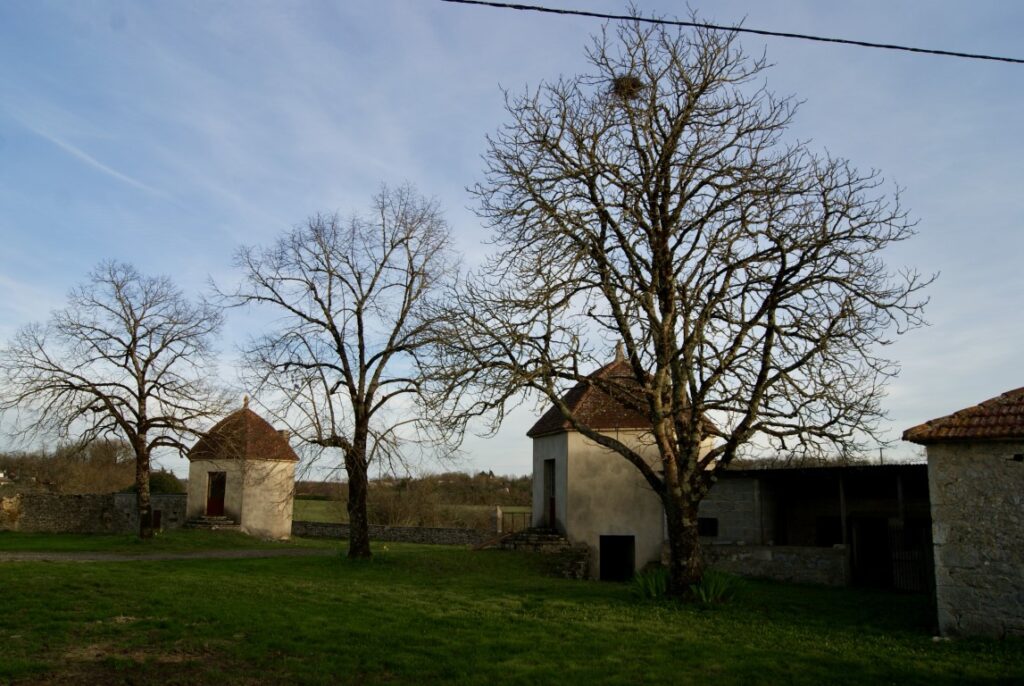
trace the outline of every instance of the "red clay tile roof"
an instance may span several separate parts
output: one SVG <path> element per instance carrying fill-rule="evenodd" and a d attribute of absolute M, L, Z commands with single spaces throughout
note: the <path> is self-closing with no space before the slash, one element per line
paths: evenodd
<path fill-rule="evenodd" d="M 922 444 L 934 442 L 970 439 L 1024 439 L 1024 388 L 1018 388 L 969 408 L 964 409 L 950 415 L 932 420 L 906 430 L 903 434 L 903 440 Z"/>
<path fill-rule="evenodd" d="M 298 458 L 285 437 L 273 428 L 270 424 L 247 407 L 243 407 L 224 418 L 199 439 L 188 453 L 188 460 L 240 459 L 286 461 L 298 462 Z"/>
<path fill-rule="evenodd" d="M 627 406 L 605 391 L 584 381 L 580 382 L 563 395 L 562 399 L 579 422 L 597 430 L 628 429 L 643 429 L 652 426 L 647 416 Z M 634 402 L 642 400 L 639 387 L 634 378 L 628 360 L 616 360 L 593 373 L 587 378 L 602 378 L 612 380 L 621 386 L 623 394 L 636 393 Z M 526 434 L 530 438 L 571 430 L 571 425 L 562 415 L 557 407 L 552 406 L 534 425 Z"/>

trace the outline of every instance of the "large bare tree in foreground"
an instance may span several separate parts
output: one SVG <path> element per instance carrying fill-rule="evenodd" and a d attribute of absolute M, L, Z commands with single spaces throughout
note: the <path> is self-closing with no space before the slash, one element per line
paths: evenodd
<path fill-rule="evenodd" d="M 190 302 L 168 277 L 146 277 L 128 264 L 106 261 L 90 273 L 86 282 L 69 293 L 67 306 L 54 312 L 47 323 L 29 325 L 20 330 L 0 353 L 0 411 L 14 417 L 15 432 L 23 437 L 72 438 L 81 445 L 109 439 L 124 439 L 131 447 L 135 462 L 135 486 L 142 539 L 153 535 L 149 483 L 151 455 L 155 449 L 174 449 L 183 454 L 200 426 L 225 411 L 225 399 L 209 381 L 214 372 L 213 342 L 223 320 L 220 311 L 208 304 Z"/>
<path fill-rule="evenodd" d="M 370 557 L 367 514 L 368 470 L 372 462 L 400 460 L 403 443 L 432 436 L 430 419 L 422 413 L 423 380 L 419 359 L 423 349 L 436 342 L 437 321 L 427 311 L 428 298 L 452 273 L 449 231 L 436 203 L 422 198 L 409 185 L 394 189 L 384 188 L 374 199 L 373 214 L 342 219 L 335 215 L 317 215 L 266 248 L 244 248 L 235 259 L 244 274 L 244 282 L 229 298 L 236 304 L 265 304 L 277 317 L 271 331 L 251 341 L 245 352 L 245 368 L 254 390 L 262 394 L 296 435 L 309 446 L 340 450 L 348 478 L 349 558 Z"/>
<path fill-rule="evenodd" d="M 450 401 L 471 415 L 495 410 L 499 422 L 506 403 L 532 391 L 558 407 L 576 430 L 634 464 L 664 505 L 670 553 L 670 591 L 680 595 L 703 574 L 697 531 L 697 507 L 720 471 L 751 443 L 780 451 L 852 451 L 877 427 L 884 380 L 896 373 L 895 363 L 877 355 L 890 334 L 921 323 L 920 289 L 929 281 L 912 271 L 892 272 L 881 259 L 884 250 L 914 233 L 897 196 L 885 197 L 878 177 L 785 138 L 796 104 L 774 95 L 759 82 L 766 63 L 745 57 L 731 35 L 698 30 L 688 34 L 628 22 L 595 38 L 587 53 L 592 71 L 506 97 L 509 122 L 490 138 L 485 179 L 475 189 L 498 248 L 493 260 L 457 294 L 458 319 L 446 335 Z M 650 417 L 653 462 L 610 435 L 600 434 L 572 414 L 561 398 L 568 387 L 581 382 L 595 385 Z M 621 342 L 630 371 L 626 378 L 587 378 Z"/>

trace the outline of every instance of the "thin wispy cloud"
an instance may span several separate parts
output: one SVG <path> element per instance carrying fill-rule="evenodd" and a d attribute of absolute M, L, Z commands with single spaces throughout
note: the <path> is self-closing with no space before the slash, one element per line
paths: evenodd
<path fill-rule="evenodd" d="M 115 179 L 133 187 L 166 199 L 167 194 L 119 171 L 102 162 L 80 148 L 57 136 L 27 122 L 21 117 L 17 118 L 22 126 L 87 165 Z"/>
<path fill-rule="evenodd" d="M 209 275 L 230 283 L 232 254 L 239 244 L 264 244 L 314 211 L 360 212 L 379 183 L 410 181 L 442 203 L 468 264 L 479 262 L 489 233 L 465 190 L 483 174 L 484 137 L 507 121 L 499 84 L 514 90 L 585 70 L 583 47 L 601 22 L 493 13 L 426 2 L 342 3 L 258 3 L 224 0 L 219 3 L 7 3 L 0 26 L 0 252 L 0 335 L 39 315 L 51 293 L 75 282 L 98 260 L 114 257 L 135 262 L 144 271 L 170 274 L 190 291 L 199 292 Z M 805 99 L 791 132 L 906 187 L 906 205 L 919 222 L 920 236 L 886 259 L 940 274 L 926 316 L 934 325 L 901 338 L 887 352 L 904 367 L 886 402 L 894 438 L 904 428 L 1024 383 L 1024 366 L 1012 352 L 1024 333 L 1024 319 L 1015 316 L 1024 293 L 1021 175 L 1015 125 L 1024 100 L 1024 70 L 749 38 L 742 45 L 754 56 L 767 46 L 771 90 Z M 691 4 L 710 21 L 727 24 L 745 16 L 750 24 L 808 32 L 843 31 L 893 42 L 911 42 L 921 27 L 919 10 L 879 0 L 845 4 L 787 0 L 753 4 L 730 0 L 694 0 Z M 929 42 L 1013 53 L 1024 16 L 1024 4 L 995 2 L 981 9 L 948 0 L 936 0 L 928 19 Z M 496 439 L 468 438 L 467 461 L 481 469 L 522 473 L 530 470 L 530 442 L 524 435 L 538 411 L 529 401 L 508 418 Z M 233 343 L 263 324 L 233 312 L 224 336 L 225 368 Z M 670 16 L 681 12 L 676 0 L 643 0 L 643 11 Z M 622 11 L 622 0 L 591 0 L 602 11 Z"/>

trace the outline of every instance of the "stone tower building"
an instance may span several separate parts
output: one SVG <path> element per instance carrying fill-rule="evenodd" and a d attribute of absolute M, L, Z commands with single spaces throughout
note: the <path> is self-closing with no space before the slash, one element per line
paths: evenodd
<path fill-rule="evenodd" d="M 295 466 L 299 459 L 289 444 L 286 432 L 276 430 L 265 420 L 249 409 L 247 399 L 244 406 L 222 420 L 200 438 L 188 453 L 190 464 L 189 474 L 187 516 L 192 519 L 225 517 L 249 534 L 266 538 L 287 539 L 291 536 Z"/>

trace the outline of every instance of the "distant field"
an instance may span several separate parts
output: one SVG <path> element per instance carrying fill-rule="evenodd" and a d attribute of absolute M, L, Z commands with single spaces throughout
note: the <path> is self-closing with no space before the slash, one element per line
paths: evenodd
<path fill-rule="evenodd" d="M 543 575 L 540 555 L 392 543 L 375 545 L 373 561 L 351 561 L 339 556 L 277 559 L 110 562 L 0 562 L 0 684 L 374 684 L 743 684 L 888 684 L 936 686 L 970 683 L 1024 683 L 1024 640 L 931 640 L 928 605 L 924 597 L 881 592 L 753 582 L 730 604 L 712 607 L 636 601 L 625 584 L 568 581 Z M 48 548 L 46 536 L 6 538 L 7 548 Z"/>
<path fill-rule="evenodd" d="M 296 499 L 294 502 L 293 519 L 297 521 L 306 521 L 332 523 L 347 523 L 347 513 L 345 509 L 345 503 L 337 501 L 314 500 Z M 465 512 L 482 513 L 493 511 L 493 506 L 479 505 L 450 505 L 445 507 L 452 510 Z M 531 510 L 530 506 L 502 506 L 502 510 L 506 513 L 529 513 Z"/>
<path fill-rule="evenodd" d="M 315 500 L 295 499 L 293 505 L 293 520 L 332 523 L 347 523 L 347 515 L 344 502 L 337 501 Z"/>

